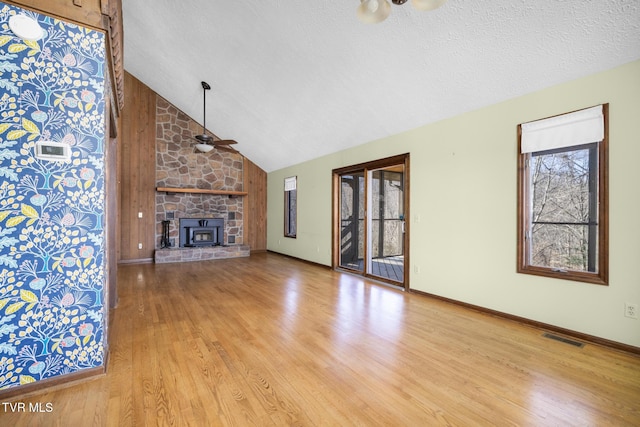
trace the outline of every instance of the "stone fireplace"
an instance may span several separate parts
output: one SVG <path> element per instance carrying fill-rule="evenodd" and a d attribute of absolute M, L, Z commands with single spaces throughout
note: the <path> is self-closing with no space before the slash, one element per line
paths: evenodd
<path fill-rule="evenodd" d="M 222 220 L 216 239 L 220 247 L 230 247 L 225 251 L 230 253 L 239 247 L 248 254 L 248 247 L 243 247 L 243 197 L 225 195 L 196 193 L 200 190 L 243 191 L 243 158 L 241 154 L 216 150 L 206 153 L 197 152 L 194 148 L 195 142 L 194 135 L 201 133 L 202 127 L 164 99 L 157 97 L 156 116 L 156 187 L 164 187 L 196 190 L 192 192 L 156 192 L 156 262 L 160 262 L 157 253 L 179 249 L 193 252 L 193 247 L 180 249 L 181 231 L 180 222 L 184 220 L 215 219 Z M 168 248 L 161 248 L 163 230 L 162 221 L 169 221 L 169 233 L 168 240 L 172 245 Z M 199 248 L 197 259 L 220 258 L 215 254 L 205 257 L 206 248 Z M 160 257 L 170 256 L 174 262 L 177 254 L 165 254 Z"/>

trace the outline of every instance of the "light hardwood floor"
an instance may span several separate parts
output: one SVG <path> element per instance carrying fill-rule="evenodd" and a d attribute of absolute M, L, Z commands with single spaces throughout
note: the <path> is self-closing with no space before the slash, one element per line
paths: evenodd
<path fill-rule="evenodd" d="M 640 357 L 590 344 L 579 348 L 542 337 L 543 331 L 412 293 L 407 293 L 354 276 L 267 253 L 248 258 L 179 264 L 120 266 L 119 279 L 120 306 L 112 313 L 111 353 L 107 375 L 87 382 L 18 401 L 48 403 L 54 408 L 50 413 L 13 413 L 0 410 L 0 426 L 211 426 L 326 425 L 335 426 L 510 425 L 535 426 L 640 426 Z"/>

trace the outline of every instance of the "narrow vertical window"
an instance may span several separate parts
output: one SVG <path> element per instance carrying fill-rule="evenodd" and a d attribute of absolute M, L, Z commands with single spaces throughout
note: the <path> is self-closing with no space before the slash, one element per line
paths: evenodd
<path fill-rule="evenodd" d="M 284 237 L 291 237 L 295 238 L 297 233 L 297 177 L 293 176 L 285 179 L 284 183 L 285 215 L 285 222 Z"/>
<path fill-rule="evenodd" d="M 518 272 L 606 285 L 608 281 L 608 211 L 607 154 L 608 150 L 607 123 L 608 105 L 601 105 L 579 111 L 519 125 L 518 196 Z"/>

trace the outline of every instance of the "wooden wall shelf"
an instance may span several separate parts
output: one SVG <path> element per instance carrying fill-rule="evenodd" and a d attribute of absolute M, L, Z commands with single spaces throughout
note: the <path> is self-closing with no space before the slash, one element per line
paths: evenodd
<path fill-rule="evenodd" d="M 239 196 L 246 196 L 249 192 L 242 191 L 220 190 L 207 189 L 189 188 L 160 187 L 156 187 L 156 191 L 160 192 L 171 193 L 181 193 L 204 194 L 218 195 Z"/>

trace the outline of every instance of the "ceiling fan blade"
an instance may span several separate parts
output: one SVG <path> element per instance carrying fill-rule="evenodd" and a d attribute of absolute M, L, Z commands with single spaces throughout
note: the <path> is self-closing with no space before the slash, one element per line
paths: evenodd
<path fill-rule="evenodd" d="M 234 149 L 229 146 L 225 145 L 221 145 L 214 147 L 218 150 L 225 151 L 233 153 L 238 153 L 238 151 Z"/>
<path fill-rule="evenodd" d="M 228 145 L 237 144 L 237 141 L 233 140 L 216 140 L 215 142 L 214 140 L 214 145 Z"/>

